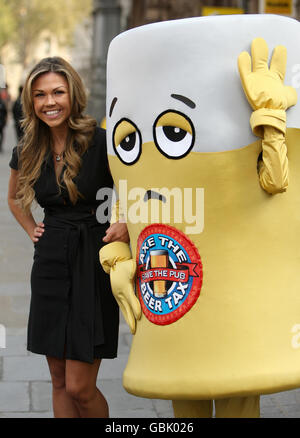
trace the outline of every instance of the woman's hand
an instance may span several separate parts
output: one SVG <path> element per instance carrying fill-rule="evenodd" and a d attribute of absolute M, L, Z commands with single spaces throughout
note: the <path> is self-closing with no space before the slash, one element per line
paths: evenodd
<path fill-rule="evenodd" d="M 127 226 L 127 224 L 122 222 L 114 222 L 106 231 L 106 235 L 103 239 L 104 242 L 108 243 L 116 241 L 120 241 L 122 242 L 129 243 L 129 236 Z"/>
<path fill-rule="evenodd" d="M 33 243 L 34 243 L 38 242 L 40 237 L 43 235 L 44 231 L 44 223 L 40 222 L 41 223 L 37 223 L 33 230 L 33 235 L 31 236 L 30 237 Z"/>

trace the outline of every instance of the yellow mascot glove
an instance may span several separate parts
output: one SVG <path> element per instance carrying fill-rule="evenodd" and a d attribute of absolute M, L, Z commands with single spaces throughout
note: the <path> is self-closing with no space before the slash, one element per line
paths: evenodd
<path fill-rule="evenodd" d="M 242 52 L 238 58 L 238 66 L 241 80 L 244 91 L 249 103 L 254 111 L 250 119 L 251 128 L 254 134 L 263 138 L 263 126 L 272 126 L 285 134 L 286 128 L 286 116 L 285 111 L 291 106 L 295 105 L 297 101 L 297 94 L 295 89 L 289 86 L 285 86 L 283 82 L 285 74 L 287 53 L 285 46 L 277 46 L 274 50 L 269 69 L 268 64 L 268 47 L 264 39 L 260 38 L 253 39 L 251 47 L 252 63 L 250 55 L 246 52 Z"/>
<path fill-rule="evenodd" d="M 110 274 L 110 278 L 112 290 L 114 296 L 130 329 L 132 334 L 134 334 L 136 330 L 136 320 L 141 319 L 141 308 L 140 303 L 134 292 L 134 284 L 136 268 L 136 263 L 132 258 L 130 249 L 127 243 L 116 241 L 102 247 L 99 253 L 100 262 L 105 272 Z"/>

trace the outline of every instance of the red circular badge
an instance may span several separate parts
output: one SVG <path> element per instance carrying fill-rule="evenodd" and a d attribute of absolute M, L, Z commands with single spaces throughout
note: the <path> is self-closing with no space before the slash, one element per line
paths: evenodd
<path fill-rule="evenodd" d="M 144 229 L 139 236 L 137 244 L 137 289 L 143 312 L 148 319 L 152 322 L 159 325 L 165 325 L 173 323 L 183 316 L 188 312 L 198 299 L 202 285 L 203 273 L 201 259 L 195 244 L 183 233 L 175 228 L 168 225 L 160 224 L 151 224 Z"/>

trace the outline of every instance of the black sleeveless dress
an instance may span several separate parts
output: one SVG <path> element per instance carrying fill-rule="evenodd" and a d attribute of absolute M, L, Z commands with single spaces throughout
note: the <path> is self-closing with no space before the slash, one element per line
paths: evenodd
<path fill-rule="evenodd" d="M 109 224 L 100 224 L 96 218 L 96 211 L 101 203 L 95 198 L 98 191 L 102 187 L 112 188 L 113 184 L 108 165 L 106 146 L 106 134 L 104 130 L 97 127 L 88 149 L 83 155 L 81 169 L 74 181 L 83 197 L 79 197 L 75 206 L 71 204 L 66 187 L 63 187 L 60 194 L 57 186 L 53 158 L 50 154 L 45 158 L 40 176 L 34 187 L 37 202 L 44 210 L 45 216 L 43 221 L 45 225 L 44 233 L 35 245 L 33 265 L 31 275 L 31 300 L 28 327 L 27 347 L 29 351 L 53 357 L 84 361 L 90 363 L 96 358 L 113 358 L 117 356 L 119 316 L 118 306 L 111 291 L 109 277 L 103 270 L 99 262 L 99 250 L 105 244 L 101 241 Z M 9 166 L 18 170 L 18 150 L 15 146 Z"/>

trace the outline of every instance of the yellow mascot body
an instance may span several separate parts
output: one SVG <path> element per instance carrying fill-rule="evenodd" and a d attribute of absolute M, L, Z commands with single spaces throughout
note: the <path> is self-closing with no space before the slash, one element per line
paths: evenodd
<path fill-rule="evenodd" d="M 287 48 L 286 83 L 297 88 L 297 65 L 300 61 L 300 27 L 298 22 L 284 17 L 262 15 L 197 18 L 151 24 L 125 32 L 112 41 L 108 58 L 107 130 L 110 169 L 120 197 L 120 207 L 128 224 L 132 255 L 118 253 L 118 245 L 106 246 L 100 258 L 103 265 L 111 275 L 117 260 L 132 263 L 112 278 L 112 285 L 125 316 L 135 334 L 123 379 L 124 389 L 137 396 L 189 401 L 247 397 L 290 389 L 300 386 L 300 194 L 300 110 L 292 90 L 282 84 L 285 60 L 280 50 L 273 57 L 273 66 L 268 67 L 267 44 L 271 50 L 280 44 Z M 138 304 L 130 291 L 135 272 L 136 292 L 143 312 L 139 320 Z M 251 41 L 258 37 L 252 52 L 252 67 L 243 51 L 250 52 Z M 253 109 L 251 124 L 254 136 L 248 123 Z M 136 309 L 131 315 L 126 306 Z M 282 91 L 285 97 L 275 100 Z M 262 165 L 266 174 L 259 174 Z"/>

